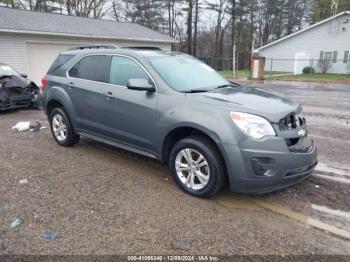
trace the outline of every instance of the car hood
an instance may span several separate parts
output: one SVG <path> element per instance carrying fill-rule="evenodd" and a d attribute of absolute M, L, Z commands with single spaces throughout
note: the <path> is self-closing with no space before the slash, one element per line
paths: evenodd
<path fill-rule="evenodd" d="M 222 107 L 229 108 L 229 110 L 250 113 L 262 116 L 268 119 L 272 122 L 277 123 L 283 118 L 293 112 L 299 113 L 301 110 L 301 105 L 281 96 L 262 89 L 246 86 L 238 86 L 236 87 L 231 87 L 219 89 L 213 91 L 202 93 L 190 93 L 186 95 L 188 99 L 200 102 L 214 104 L 217 106 Z"/>

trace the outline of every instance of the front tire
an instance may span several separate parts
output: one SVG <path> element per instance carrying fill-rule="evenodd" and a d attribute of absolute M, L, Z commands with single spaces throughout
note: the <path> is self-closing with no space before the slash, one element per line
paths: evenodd
<path fill-rule="evenodd" d="M 209 140 L 203 137 L 199 137 L 188 137 L 177 142 L 172 148 L 170 156 L 170 167 L 173 178 L 179 187 L 185 192 L 193 196 L 205 198 L 212 196 L 218 192 L 223 188 L 226 179 L 225 166 L 221 156 L 215 145 Z"/>
<path fill-rule="evenodd" d="M 79 135 L 75 134 L 74 130 L 68 117 L 63 108 L 56 108 L 52 110 L 52 111 L 49 118 L 50 122 L 51 131 L 54 138 L 57 143 L 62 146 L 68 147 L 72 146 L 78 142 L 79 140 Z"/>

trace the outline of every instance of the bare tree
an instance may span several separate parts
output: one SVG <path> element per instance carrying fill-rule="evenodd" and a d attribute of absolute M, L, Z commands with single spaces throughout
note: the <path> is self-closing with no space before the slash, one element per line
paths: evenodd
<path fill-rule="evenodd" d="M 194 28 L 193 45 L 193 55 L 196 56 L 197 56 L 197 44 L 198 32 L 199 14 L 199 0 L 195 0 L 195 13 L 194 18 L 195 16 L 194 23 Z"/>
<path fill-rule="evenodd" d="M 188 4 L 187 15 L 187 29 L 186 33 L 187 37 L 187 50 L 188 54 L 192 54 L 192 29 L 193 5 L 193 0 L 187 0 Z"/>

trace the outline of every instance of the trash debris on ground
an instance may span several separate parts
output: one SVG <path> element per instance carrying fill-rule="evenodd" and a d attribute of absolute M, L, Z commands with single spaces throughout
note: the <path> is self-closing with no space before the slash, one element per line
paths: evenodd
<path fill-rule="evenodd" d="M 17 130 L 15 131 L 21 132 L 28 131 L 30 127 L 30 121 L 26 122 L 18 122 L 14 127 L 13 125 L 12 130 Z"/>
<path fill-rule="evenodd" d="M 315 188 L 320 188 L 320 186 L 319 185 L 315 185 Z"/>
<path fill-rule="evenodd" d="M 17 218 L 15 219 L 11 222 L 11 228 L 15 228 L 21 224 L 21 220 Z"/>
<path fill-rule="evenodd" d="M 33 122 L 35 123 L 30 123 L 30 127 L 29 131 L 33 132 L 37 132 L 40 131 L 42 126 L 40 122 Z"/>
<path fill-rule="evenodd" d="M 181 239 L 179 242 L 179 248 L 183 250 L 189 250 L 190 248 L 190 244 L 188 239 Z"/>
<path fill-rule="evenodd" d="M 20 182 L 18 183 L 23 184 L 27 184 L 28 183 L 28 179 L 22 179 L 18 181 Z"/>
<path fill-rule="evenodd" d="M 30 131 L 33 132 L 37 132 L 41 130 L 47 128 L 43 126 L 42 125 L 40 122 L 36 121 L 36 122 L 25 121 L 27 122 L 19 122 L 14 126 L 10 129 L 20 132 Z"/>
<path fill-rule="evenodd" d="M 47 231 L 43 234 L 44 238 L 48 239 L 52 239 L 53 238 L 55 234 L 51 231 Z"/>

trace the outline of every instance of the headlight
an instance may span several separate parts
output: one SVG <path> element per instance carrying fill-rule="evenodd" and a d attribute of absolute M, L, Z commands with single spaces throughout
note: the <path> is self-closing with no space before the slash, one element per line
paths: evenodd
<path fill-rule="evenodd" d="M 246 134 L 251 137 L 256 139 L 260 139 L 264 137 L 265 136 L 275 136 L 276 134 L 271 124 L 265 119 L 259 116 L 251 114 L 238 112 L 230 112 L 230 116 L 231 118 L 238 127 Z"/>

